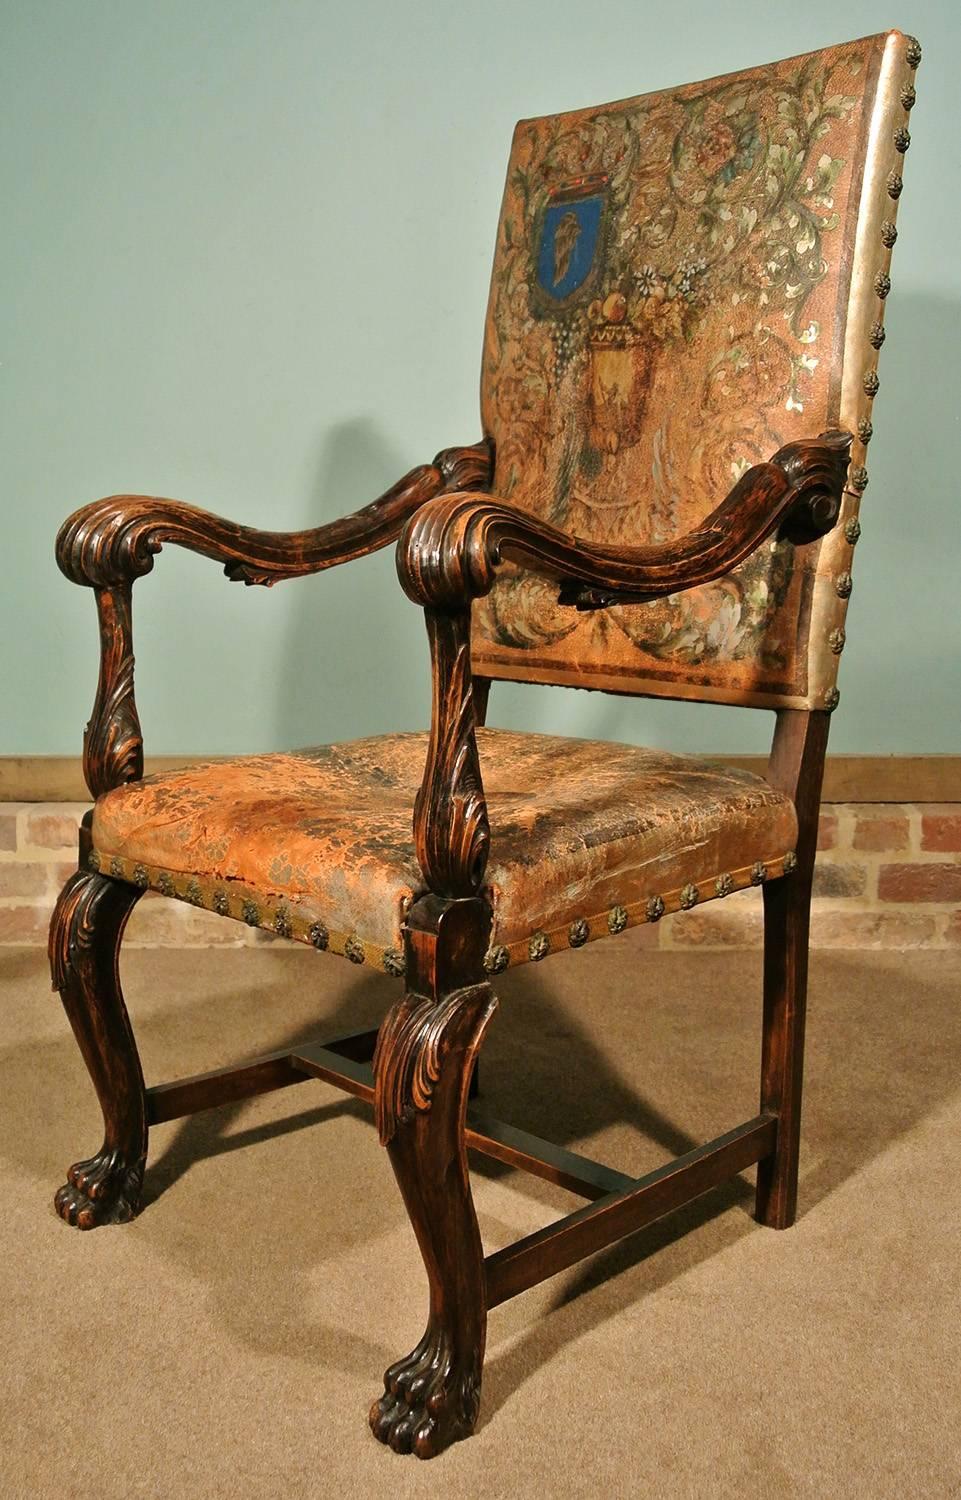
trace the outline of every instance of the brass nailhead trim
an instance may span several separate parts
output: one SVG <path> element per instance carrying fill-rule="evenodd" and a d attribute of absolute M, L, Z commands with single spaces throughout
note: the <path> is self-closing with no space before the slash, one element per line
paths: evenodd
<path fill-rule="evenodd" d="M 857 517 L 851 517 L 845 524 L 844 531 L 845 539 L 853 546 L 858 540 L 861 534 L 861 523 Z"/>
<path fill-rule="evenodd" d="M 835 686 L 826 691 L 825 696 L 825 707 L 828 712 L 833 712 L 836 708 L 840 700 L 840 693 L 838 688 Z"/>
<path fill-rule="evenodd" d="M 880 382 L 876 372 L 870 369 L 865 375 L 863 379 L 863 388 L 866 394 L 872 398 L 877 394 L 880 386 Z"/>
<path fill-rule="evenodd" d="M 576 919 L 570 926 L 568 934 L 568 939 L 570 947 L 578 947 L 583 945 L 588 941 L 589 935 L 589 926 L 586 920 L 582 919 Z"/>
<path fill-rule="evenodd" d="M 784 855 L 783 868 L 784 874 L 791 874 L 796 868 L 798 862 L 796 852 L 790 851 Z"/>
<path fill-rule="evenodd" d="M 913 86 L 909 84 L 902 87 L 900 94 L 900 99 L 903 107 L 906 111 L 910 111 L 916 102 L 916 92 Z"/>
<path fill-rule="evenodd" d="M 908 41 L 905 55 L 908 65 L 915 71 L 919 65 L 922 57 L 922 51 L 921 46 L 916 38 L 911 37 Z"/>
<path fill-rule="evenodd" d="M 910 146 L 911 140 L 910 132 L 904 127 L 899 127 L 895 133 L 894 142 L 896 150 L 902 154 L 906 153 Z"/>
<path fill-rule="evenodd" d="M 757 885 L 761 884 L 765 881 L 767 873 L 764 863 L 759 861 L 752 865 L 750 875 L 752 885 Z"/>
<path fill-rule="evenodd" d="M 903 188 L 903 181 L 901 176 L 896 172 L 892 171 L 887 180 L 887 190 L 888 194 L 892 199 L 897 200 L 901 195 Z"/>
<path fill-rule="evenodd" d="M 851 485 L 858 493 L 862 493 L 866 488 L 869 482 L 866 467 L 859 465 L 853 465 L 849 471 L 849 481 Z"/>
<path fill-rule="evenodd" d="M 836 591 L 839 597 L 844 598 L 849 597 L 852 591 L 852 578 L 850 573 L 845 571 L 839 574 L 836 580 Z"/>
<path fill-rule="evenodd" d="M 880 233 L 882 241 L 887 248 L 891 248 L 895 244 L 898 232 L 895 224 L 890 221 L 882 222 Z"/>
<path fill-rule="evenodd" d="M 878 297 L 882 300 L 886 299 L 891 289 L 891 281 L 889 276 L 883 272 L 879 272 L 874 279 L 874 289 Z"/>
<path fill-rule="evenodd" d="M 538 962 L 546 957 L 551 949 L 549 939 L 544 932 L 537 932 L 531 936 L 528 947 L 530 959 L 534 962 Z"/>
<path fill-rule="evenodd" d="M 239 915 L 248 926 L 271 928 L 284 938 L 295 937 L 294 915 L 286 902 L 265 906 L 238 891 L 234 902 L 226 888 L 218 886 L 209 892 L 209 906 L 222 916 Z M 172 872 L 158 871 L 152 876 L 150 868 L 112 855 L 111 860 L 120 878 L 158 888 L 164 893 L 205 906 L 204 886 L 192 876 L 178 890 Z M 344 942 L 342 953 L 353 963 L 363 965 L 368 959 L 390 974 L 400 978 L 407 968 L 402 950 L 369 948 L 353 933 Z M 602 918 L 576 918 L 567 929 L 568 942 L 574 947 L 601 935 Z M 555 934 L 538 930 L 527 941 L 527 958 L 536 962 L 551 954 L 555 938 L 559 947 L 564 929 Z M 502 945 L 489 949 L 483 961 L 487 973 L 499 973 L 511 963 L 511 949 Z M 305 929 L 297 927 L 310 944 L 321 951 L 329 948 L 330 934 L 324 923 L 318 920 Z M 635 912 L 634 921 L 656 922 L 665 912 L 665 899 L 656 894 Z M 613 934 L 625 929 L 632 923 L 629 909 L 617 903 L 607 914 L 607 929 Z M 725 873 L 715 878 L 714 894 L 722 896 L 737 888 L 748 872 L 740 871 L 737 877 Z M 676 896 L 680 909 L 690 909 L 703 897 L 698 885 L 689 882 Z M 87 856 L 91 869 L 98 870 L 107 857 L 92 849 Z M 750 872 L 751 883 L 760 883 L 767 867 L 759 861 Z M 520 951 L 523 938 L 513 946 Z M 517 952 L 517 961 L 523 961 L 522 951 Z"/>
<path fill-rule="evenodd" d="M 877 322 L 873 323 L 869 332 L 869 341 L 874 348 L 879 350 L 885 341 L 886 335 L 885 329 L 881 323 Z"/>
<path fill-rule="evenodd" d="M 353 964 L 362 965 L 365 961 L 365 952 L 363 947 L 354 935 L 346 940 L 344 947 L 344 954 Z"/>
<path fill-rule="evenodd" d="M 831 651 L 836 655 L 840 655 L 843 651 L 846 640 L 845 630 L 839 627 L 831 631 L 828 638 Z"/>
<path fill-rule="evenodd" d="M 395 977 L 402 977 L 407 969 L 403 953 L 395 949 L 388 949 L 383 952 L 382 962 L 385 972 Z"/>
<path fill-rule="evenodd" d="M 873 424 L 868 418 L 862 418 L 858 424 L 858 436 L 863 445 L 867 446 L 873 435 Z"/>
<path fill-rule="evenodd" d="M 209 908 L 221 916 L 238 918 L 252 927 L 265 929 L 289 940 L 304 940 L 324 951 L 331 946 L 331 935 L 323 922 L 317 921 L 310 926 L 286 899 L 260 901 L 253 891 L 246 895 L 243 885 L 230 892 L 225 886 L 209 884 L 201 877 L 157 869 L 118 855 L 111 856 L 92 849 L 87 857 L 91 868 L 102 869 L 109 861 L 116 877 L 142 889 L 155 889 L 165 896 L 176 898 L 202 909 Z M 387 973 L 400 977 L 406 970 L 405 954 L 399 949 L 385 949 L 364 942 L 356 932 L 347 937 L 337 932 L 334 936 L 335 950 L 357 964 L 369 963 L 383 968 Z"/>

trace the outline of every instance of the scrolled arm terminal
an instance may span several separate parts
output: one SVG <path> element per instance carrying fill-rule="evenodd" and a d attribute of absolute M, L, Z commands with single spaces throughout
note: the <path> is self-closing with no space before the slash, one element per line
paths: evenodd
<path fill-rule="evenodd" d="M 179 501 L 150 496 L 116 495 L 88 504 L 69 516 L 56 540 L 56 558 L 61 571 L 76 584 L 105 588 L 134 580 L 152 570 L 154 557 L 166 543 L 173 543 L 222 563 L 228 579 L 266 586 L 338 565 L 383 547 L 395 539 L 406 519 L 428 500 L 452 488 L 483 487 L 490 481 L 491 445 L 483 442 L 472 446 L 442 450 L 431 464 L 414 468 L 373 503 L 352 514 L 311 530 L 274 532 L 248 527 Z"/>

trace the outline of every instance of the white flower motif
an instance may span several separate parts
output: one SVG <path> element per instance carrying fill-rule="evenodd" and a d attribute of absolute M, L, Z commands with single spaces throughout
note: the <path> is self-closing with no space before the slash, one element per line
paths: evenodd
<path fill-rule="evenodd" d="M 640 295 L 645 298 L 650 296 L 655 290 L 660 279 L 656 268 L 649 264 L 645 264 L 635 274 L 635 281 Z"/>

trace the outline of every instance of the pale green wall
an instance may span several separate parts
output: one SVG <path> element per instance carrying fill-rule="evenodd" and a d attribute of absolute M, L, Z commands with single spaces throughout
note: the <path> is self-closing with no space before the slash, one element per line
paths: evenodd
<path fill-rule="evenodd" d="M 953 0 L 902 1 L 899 14 L 862 0 L 657 5 L 630 0 L 539 0 L 477 5 L 301 0 L 5 0 L 0 6 L 2 286 L 2 696 L 6 711 L 0 753 L 74 752 L 91 700 L 97 662 L 92 599 L 56 573 L 51 549 L 58 522 L 79 503 L 124 488 L 189 499 L 244 521 L 283 528 L 316 524 L 364 502 L 445 443 L 475 439 L 481 325 L 506 154 L 515 118 L 639 93 L 900 25 L 924 42 L 882 366 L 883 377 L 833 749 L 859 751 L 961 751 L 960 538 L 955 490 L 961 338 L 959 11 Z M 268 748 L 423 724 L 428 708 L 426 647 L 420 619 L 395 585 L 392 552 L 269 592 L 228 585 L 216 566 L 170 549 L 136 590 L 139 696 L 149 749 L 166 753 Z M 769 729 L 768 715 L 508 687 L 494 690 L 492 721 L 716 750 L 759 749 Z"/>

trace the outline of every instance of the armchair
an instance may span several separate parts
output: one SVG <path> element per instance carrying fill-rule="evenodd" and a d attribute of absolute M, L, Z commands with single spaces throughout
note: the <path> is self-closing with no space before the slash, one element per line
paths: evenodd
<path fill-rule="evenodd" d="M 95 592 L 101 631 L 100 678 L 84 742 L 84 770 L 95 804 L 82 829 L 79 862 L 52 915 L 51 971 L 102 1106 L 106 1136 L 98 1153 L 71 1166 L 54 1202 L 62 1219 L 82 1229 L 129 1220 L 139 1211 L 150 1124 L 318 1077 L 371 1104 L 425 1261 L 430 1309 L 423 1339 L 388 1371 L 369 1420 L 379 1440 L 427 1459 L 473 1431 L 478 1412 L 488 1312 L 500 1303 L 757 1164 L 757 1219 L 782 1230 L 796 1218 L 809 911 L 821 782 L 856 543 L 898 200 L 919 45 L 892 31 L 743 74 L 517 126 L 497 243 L 485 340 L 481 442 L 444 451 L 362 511 L 330 525 L 288 535 L 251 530 L 175 501 L 118 495 L 76 511 L 56 539 L 61 571 Z M 501 972 L 660 920 L 752 884 L 763 888 L 765 943 L 759 1108 L 740 1126 L 638 1179 L 488 1118 L 467 1100 Z M 425 613 L 434 688 L 430 731 L 229 761 L 146 778 L 135 698 L 131 587 L 169 542 L 220 561 L 229 579 L 262 586 L 343 563 L 394 541 L 402 590 Z M 403 983 L 379 1029 L 301 1046 L 213 1073 L 146 1088 L 116 966 L 126 918 L 147 888 L 377 969 Z M 488 690 L 500 678 L 763 707 L 777 716 L 764 778 L 694 757 L 487 728 Z M 468 1146 L 560 1185 L 588 1202 L 566 1217 L 485 1258 L 470 1193 Z"/>

